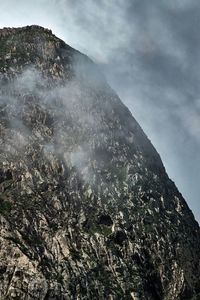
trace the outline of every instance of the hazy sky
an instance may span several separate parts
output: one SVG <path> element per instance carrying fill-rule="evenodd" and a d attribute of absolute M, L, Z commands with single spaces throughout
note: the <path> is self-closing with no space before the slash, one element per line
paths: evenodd
<path fill-rule="evenodd" d="M 1 14 L 0 27 L 22 26 L 32 24 L 38 24 L 49 28 L 67 43 L 88 55 L 99 64 L 111 86 L 117 91 L 123 102 L 127 105 L 146 133 L 160 154 L 169 175 L 174 181 L 192 209 L 198 221 L 200 220 L 200 87 L 200 0 L 194 0 L 82 0 L 17 0 L 0 0 L 0 10 Z"/>

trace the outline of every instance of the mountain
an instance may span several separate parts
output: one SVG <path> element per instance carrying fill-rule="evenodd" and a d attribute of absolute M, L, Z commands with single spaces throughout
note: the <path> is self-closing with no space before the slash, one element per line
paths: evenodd
<path fill-rule="evenodd" d="M 200 299 L 200 232 L 199 227 L 185 201 L 173 182 L 169 178 L 158 154 L 141 128 L 113 90 L 109 86 L 96 65 L 86 56 L 75 50 L 53 35 L 50 30 L 35 25 L 21 28 L 4 28 L 0 30 L 0 232 L 0 299 L 63 299 L 156 300 L 178 300 Z"/>

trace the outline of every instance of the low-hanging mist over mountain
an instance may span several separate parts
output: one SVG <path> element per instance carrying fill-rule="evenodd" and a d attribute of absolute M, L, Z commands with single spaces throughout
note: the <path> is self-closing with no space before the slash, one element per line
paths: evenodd
<path fill-rule="evenodd" d="M 29 26 L 21 28 L 5 28 L 0 31 L 0 218 L 0 299 L 120 299 L 148 300 L 197 299 L 200 292 L 200 234 L 199 227 L 185 201 L 174 184 L 169 178 L 158 154 L 139 125 L 115 93 L 108 85 L 95 64 L 87 57 L 75 50 L 53 35 L 51 31 L 38 26 Z"/>

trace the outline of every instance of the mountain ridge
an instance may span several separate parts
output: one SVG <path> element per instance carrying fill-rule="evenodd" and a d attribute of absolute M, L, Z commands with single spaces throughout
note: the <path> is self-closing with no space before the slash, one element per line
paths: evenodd
<path fill-rule="evenodd" d="M 53 35 L 51 31 L 35 25 L 15 29 L 9 28 L 0 30 L 0 68 L 1 80 L 0 103 L 0 211 L 1 215 L 0 278 L 0 298 L 5 299 L 159 299 L 167 300 L 176 299 L 194 299 L 200 292 L 200 269 L 199 265 L 200 235 L 199 227 L 186 203 L 172 181 L 168 177 L 159 155 L 129 111 L 106 82 L 96 66 L 90 59 L 75 50 Z"/>

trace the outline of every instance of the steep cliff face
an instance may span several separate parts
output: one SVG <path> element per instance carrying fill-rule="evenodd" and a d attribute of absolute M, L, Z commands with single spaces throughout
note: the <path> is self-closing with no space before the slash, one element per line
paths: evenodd
<path fill-rule="evenodd" d="M 53 35 L 49 30 L 36 26 L 12 29 L 5 28 L 0 31 L 0 202 L 0 299 L 119 299 L 150 300 L 197 299 L 200 292 L 200 236 L 199 227 L 186 203 L 172 181 L 168 177 L 158 154 L 128 110 L 107 84 L 95 65 L 85 56 L 70 47 Z"/>

